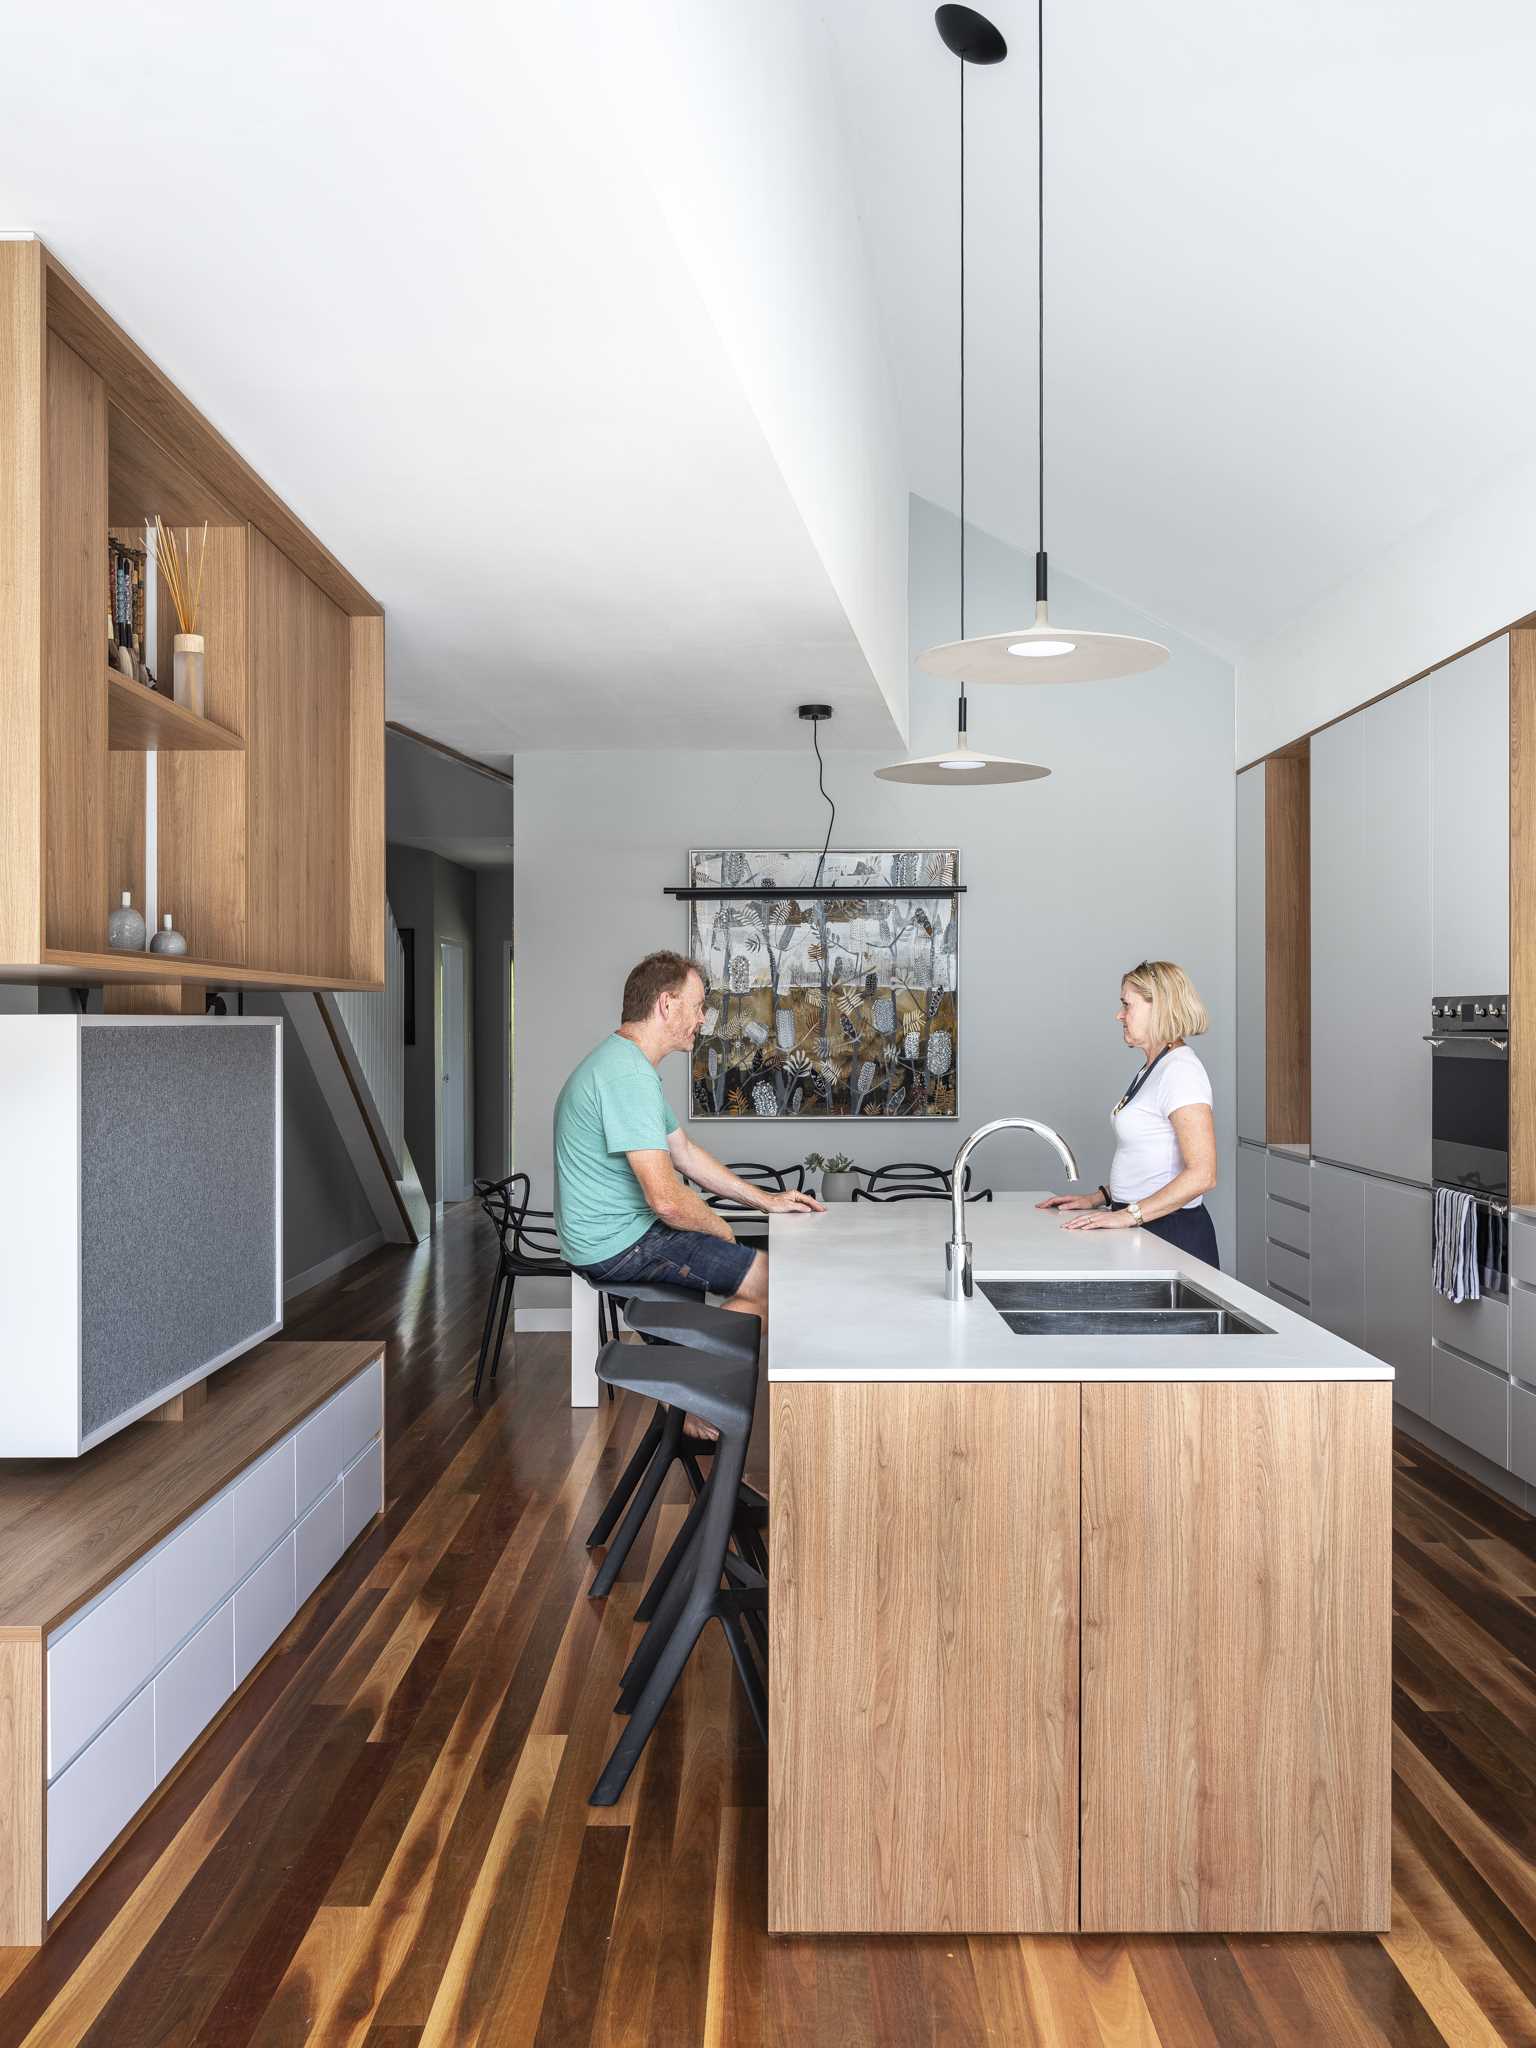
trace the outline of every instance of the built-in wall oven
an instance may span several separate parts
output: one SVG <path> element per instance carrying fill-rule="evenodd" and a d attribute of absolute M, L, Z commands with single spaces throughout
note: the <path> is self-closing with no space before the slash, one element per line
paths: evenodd
<path fill-rule="evenodd" d="M 1436 998 L 1431 1009 L 1431 1030 L 1426 1036 L 1432 1052 L 1432 1175 L 1436 1186 L 1467 1190 L 1479 1200 L 1479 1257 L 1488 1250 L 1490 1214 L 1501 1219 L 1507 1214 L 1509 1183 L 1508 995 Z M 1508 1233 L 1495 1229 L 1493 1243 L 1501 1250 Z M 1504 1291 L 1486 1286 L 1492 1273 L 1485 1270 L 1485 1291 Z"/>

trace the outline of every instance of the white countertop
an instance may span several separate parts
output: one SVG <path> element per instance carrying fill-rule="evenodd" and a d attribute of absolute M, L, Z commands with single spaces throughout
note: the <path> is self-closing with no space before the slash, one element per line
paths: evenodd
<path fill-rule="evenodd" d="M 944 1249 L 952 1217 L 948 1203 L 835 1204 L 822 1215 L 774 1215 L 770 1227 L 769 1380 L 774 1381 L 1112 1381 L 1393 1380 L 1393 1368 L 1143 1230 L 1066 1232 L 1055 1214 L 1035 1209 L 1043 1190 L 967 1205 L 966 1224 L 973 1247 L 977 1290 L 970 1300 L 952 1303 L 944 1296 Z M 1186 1279 L 1261 1326 L 1266 1335 L 1017 1336 L 979 1290 L 983 1279 L 1086 1276 L 1174 1276 Z"/>

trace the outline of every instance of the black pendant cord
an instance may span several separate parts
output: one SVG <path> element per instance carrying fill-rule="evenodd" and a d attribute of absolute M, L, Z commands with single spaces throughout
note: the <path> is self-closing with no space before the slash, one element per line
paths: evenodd
<path fill-rule="evenodd" d="M 1045 546 L 1045 444 L 1044 421 L 1045 362 L 1044 355 L 1044 171 L 1043 0 L 1037 0 L 1037 487 L 1038 544 L 1036 562 L 1036 602 L 1045 602 L 1047 593 L 1047 562 Z"/>
<path fill-rule="evenodd" d="M 818 767 L 818 785 L 823 799 L 828 803 L 830 814 L 826 837 L 816 872 L 814 887 L 821 887 L 823 869 L 835 823 L 836 813 L 835 803 L 825 787 L 823 772 L 823 758 L 820 753 L 818 723 L 812 720 L 813 743 Z"/>
<path fill-rule="evenodd" d="M 961 642 L 966 638 L 966 294 L 965 91 L 966 61 L 962 56 L 959 61 L 960 87 L 959 131 L 959 342 L 960 480 L 959 501 L 960 533 L 960 586 L 959 621 Z M 966 699 L 965 682 L 963 676 L 960 683 L 957 731 L 963 740 L 966 730 Z"/>

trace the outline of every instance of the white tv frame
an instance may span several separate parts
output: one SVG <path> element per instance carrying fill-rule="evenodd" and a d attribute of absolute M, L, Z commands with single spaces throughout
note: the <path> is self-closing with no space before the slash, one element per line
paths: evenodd
<path fill-rule="evenodd" d="M 267 1017 L 205 1019 L 111 1014 L 0 1016 L 0 1458 L 78 1457 L 281 1329 L 283 1317 L 283 1064 L 281 1019 Z M 81 1034 L 94 1029 L 200 1030 L 213 1026 L 267 1030 L 274 1041 L 275 1181 L 273 1319 L 229 1348 L 173 1379 L 111 1421 L 85 1434 L 82 1413 L 81 1147 Z"/>

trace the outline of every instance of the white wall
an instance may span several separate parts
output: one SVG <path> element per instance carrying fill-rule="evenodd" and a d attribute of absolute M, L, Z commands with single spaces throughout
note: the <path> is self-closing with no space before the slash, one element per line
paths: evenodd
<path fill-rule="evenodd" d="M 875 781 L 872 770 L 891 755 L 831 753 L 827 781 L 839 805 L 835 847 L 959 846 L 961 853 L 958 1122 L 690 1123 L 694 1135 L 718 1155 L 782 1163 L 843 1145 L 861 1165 L 903 1157 L 948 1162 L 965 1132 L 995 1115 L 1027 1113 L 1057 1125 L 1075 1146 L 1090 1183 L 1108 1171 L 1110 1109 L 1134 1067 L 1114 1024 L 1120 972 L 1143 956 L 1171 956 L 1186 965 L 1209 1002 L 1216 1025 L 1200 1047 L 1213 1078 L 1224 1180 L 1211 1205 L 1226 1258 L 1231 1262 L 1234 1086 L 1234 798 L 1231 669 L 1204 651 L 1179 642 L 1169 666 L 1149 677 L 1082 688 L 995 689 L 972 694 L 974 742 L 1052 765 L 1050 781 L 982 790 L 905 788 Z M 553 752 L 520 757 L 515 866 L 518 941 L 517 1158 L 549 1200 L 552 1102 L 569 1069 L 616 1023 L 623 974 L 649 948 L 685 944 L 685 911 L 660 891 L 683 880 L 689 846 L 818 846 L 826 826 L 809 741 L 796 725 L 782 754 Z M 949 514 L 912 502 L 912 644 L 952 636 L 957 526 Z M 1029 617 L 1033 565 L 987 536 L 970 535 L 974 629 L 1000 629 Z M 1055 1162 L 1038 1141 L 1003 1135 L 979 1157 L 983 1183 L 1005 1189 L 1051 1181 Z M 1059 621 L 1146 632 L 1152 623 L 1061 576 L 1052 597 Z M 953 735 L 953 700 L 944 687 L 913 676 L 913 751 L 932 752 Z M 670 1101 L 681 1112 L 687 1093 L 681 1056 L 661 1070 Z"/>
<path fill-rule="evenodd" d="M 752 7 L 700 7 L 691 0 L 598 0 L 599 50 L 618 113 L 878 685 L 903 731 L 907 715 L 906 610 L 907 488 L 897 409 L 847 156 L 831 39 L 817 9 L 802 0 Z"/>
<path fill-rule="evenodd" d="M 1419 526 L 1364 574 L 1355 577 L 1287 630 L 1243 652 L 1236 665 L 1236 761 L 1243 766 L 1501 631 L 1536 608 L 1536 461 L 1528 459 L 1490 480 L 1477 493 Z"/>

